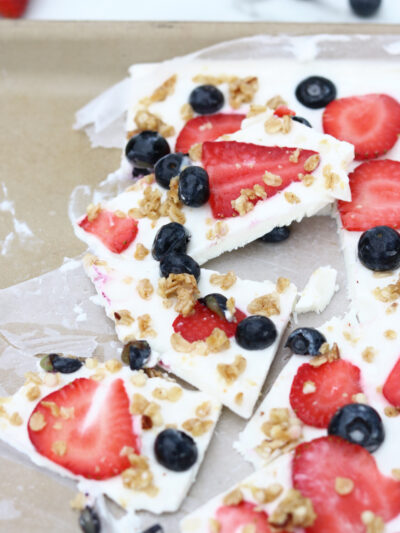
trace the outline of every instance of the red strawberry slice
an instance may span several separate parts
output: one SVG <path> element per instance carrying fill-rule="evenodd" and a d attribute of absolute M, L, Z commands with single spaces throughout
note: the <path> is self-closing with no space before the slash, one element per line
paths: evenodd
<path fill-rule="evenodd" d="M 338 205 L 343 226 L 350 231 L 364 231 L 378 225 L 386 225 L 396 228 L 400 228 L 400 162 L 390 160 L 369 161 L 358 166 L 349 176 L 352 198 L 351 202 L 338 201 Z"/>
<path fill-rule="evenodd" d="M 360 372 L 359 368 L 344 360 L 340 359 L 315 367 L 307 363 L 300 366 L 293 381 L 290 393 L 290 403 L 297 416 L 307 425 L 323 428 L 327 427 L 333 415 L 340 407 L 353 402 L 352 396 L 363 391 L 360 384 Z"/>
<path fill-rule="evenodd" d="M 295 116 L 296 114 L 297 113 L 284 105 L 279 105 L 274 111 L 274 115 L 278 116 L 279 117 L 283 117 L 284 115 Z"/>
<path fill-rule="evenodd" d="M 383 394 L 387 401 L 392 405 L 400 409 L 400 358 L 393 368 L 385 382 L 383 389 Z"/>
<path fill-rule="evenodd" d="M 133 424 L 129 409 L 129 401 L 122 379 L 117 379 L 110 383 L 101 383 L 85 378 L 79 378 L 42 399 L 33 411 L 28 424 L 29 437 L 37 452 L 75 474 L 91 479 L 103 480 L 117 475 L 130 466 L 128 458 L 121 455 L 121 450 L 126 446 L 131 447 L 139 454 L 138 440 L 133 431 Z M 31 429 L 31 419 L 39 413 L 43 415 L 46 425 L 39 432 Z M 61 411 L 57 417 L 57 407 Z M 69 413 L 67 418 L 64 413 Z M 52 402 L 46 406 L 46 402 Z"/>
<path fill-rule="evenodd" d="M 28 4 L 28 0 L 0 0 L 0 15 L 4 17 L 11 18 L 17 18 L 21 17 L 24 13 Z"/>
<path fill-rule="evenodd" d="M 221 218 L 237 216 L 236 212 L 233 208 L 231 202 L 239 197 L 242 189 L 251 188 L 258 184 L 264 187 L 268 197 L 272 197 L 279 191 L 285 188 L 293 182 L 299 181 L 299 174 L 305 174 L 304 163 L 309 157 L 318 153 L 310 150 L 301 150 L 297 162 L 292 162 L 288 159 L 296 149 L 284 147 L 269 147 L 247 143 L 227 141 L 207 142 L 203 144 L 202 155 L 202 163 L 208 173 L 210 182 L 210 204 L 214 218 Z M 266 171 L 279 176 L 283 183 L 275 187 L 264 184 L 263 177 Z M 256 203 L 260 199 L 255 199 L 252 203 Z"/>
<path fill-rule="evenodd" d="M 214 140 L 225 134 L 233 133 L 240 129 L 242 121 L 247 117 L 242 114 L 221 114 L 207 115 L 196 117 L 188 121 L 179 134 L 176 142 L 175 151 L 178 152 L 188 153 L 189 149 L 195 144 Z"/>
<path fill-rule="evenodd" d="M 271 529 L 268 523 L 268 515 L 263 511 L 255 511 L 256 506 L 252 503 L 243 501 L 240 504 L 231 506 L 222 506 L 217 510 L 215 518 L 219 524 L 219 533 L 235 533 L 241 531 L 247 524 L 256 527 L 251 530 L 255 533 L 271 533 Z"/>
<path fill-rule="evenodd" d="M 400 483 L 381 474 L 377 467 L 374 457 L 365 449 L 358 445 L 335 436 L 320 438 L 297 446 L 292 466 L 292 478 L 294 487 L 300 491 L 304 497 L 310 498 L 317 516 L 313 526 L 307 528 L 307 533 L 365 533 L 366 527 L 361 520 L 361 513 L 367 510 L 371 511 L 385 521 L 389 521 L 400 513 Z M 335 482 L 338 476 L 352 480 L 354 484 L 353 490 L 347 495 L 339 495 L 335 489 Z"/>
<path fill-rule="evenodd" d="M 323 131 L 339 139 L 351 143 L 355 146 L 355 153 L 356 159 L 361 160 L 374 158 L 384 154 L 395 145 L 400 131 L 400 104 L 393 98 L 385 94 L 368 94 L 368 95 L 348 97 L 335 100 L 328 104 L 324 111 L 323 118 Z"/>
<path fill-rule="evenodd" d="M 197 302 L 194 308 L 194 313 L 185 317 L 180 315 L 173 321 L 173 328 L 176 333 L 180 333 L 183 338 L 189 342 L 194 342 L 200 340 L 205 340 L 212 332 L 216 328 L 223 330 L 228 337 L 233 337 L 236 332 L 237 324 L 247 316 L 237 308 L 235 314 L 236 322 L 231 322 L 219 317 L 216 313 L 212 311 L 204 304 Z"/>
<path fill-rule="evenodd" d="M 108 249 L 113 252 L 118 254 L 124 251 L 135 239 L 138 232 L 138 222 L 130 217 L 119 217 L 110 211 L 101 210 L 94 220 L 90 221 L 87 215 L 79 224 L 84 230 L 97 236 Z"/>

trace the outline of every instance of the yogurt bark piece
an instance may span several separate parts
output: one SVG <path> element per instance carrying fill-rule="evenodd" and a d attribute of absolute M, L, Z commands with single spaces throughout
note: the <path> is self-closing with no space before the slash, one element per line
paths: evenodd
<path fill-rule="evenodd" d="M 329 401 L 333 401 L 333 414 L 337 407 L 350 403 L 365 403 L 374 408 L 382 418 L 385 434 L 384 442 L 374 454 L 381 471 L 388 476 L 397 467 L 395 450 L 398 432 L 397 415 L 397 407 L 390 396 L 386 392 L 385 386 L 399 358 L 400 350 L 400 341 L 395 332 L 397 319 L 391 315 L 381 320 L 360 325 L 353 311 L 342 319 L 334 318 L 319 328 L 332 348 L 335 344 L 344 368 L 343 374 L 337 380 L 332 369 L 332 389 L 338 397 L 336 405 L 333 393 Z M 298 370 L 306 364 L 313 365 L 313 369 L 322 369 L 325 364 L 330 365 L 331 351 L 325 356 L 315 356 L 293 355 L 284 368 L 255 414 L 239 437 L 234 446 L 256 468 L 262 467 L 276 457 L 289 451 L 300 442 L 305 442 L 327 434 L 327 423 L 311 425 L 303 421 L 305 413 L 300 413 L 302 406 L 302 393 L 305 406 L 312 412 L 319 402 L 325 401 L 319 394 L 319 387 L 329 387 L 328 381 L 318 383 L 318 374 L 303 383 L 300 395 L 294 392 L 294 379 L 306 375 Z M 349 375 L 354 375 L 357 386 L 350 394 L 341 388 Z M 339 394 L 344 395 L 340 401 Z"/>
<path fill-rule="evenodd" d="M 336 285 L 337 271 L 328 265 L 323 267 L 320 267 L 313 272 L 302 292 L 295 308 L 295 313 L 299 314 L 311 312 L 321 313 L 329 304 L 335 293 L 338 289 L 338 286 Z"/>
<path fill-rule="evenodd" d="M 11 397 L 2 399 L 0 407 L 0 439 L 29 457 L 35 464 L 77 481 L 79 490 L 93 497 L 104 494 L 128 511 L 142 509 L 157 513 L 177 510 L 194 480 L 211 438 L 221 407 L 218 401 L 202 392 L 188 391 L 170 380 L 159 377 L 149 377 L 142 371 L 133 371 L 114 359 L 103 364 L 89 358 L 78 371 L 68 374 L 40 372 L 27 374 L 25 384 Z M 158 437 L 169 428 L 183 432 L 192 444 L 192 461 L 181 471 L 168 468 L 156 457 L 155 444 Z M 116 451 L 114 446 L 124 442 L 131 443 Z M 97 462 L 100 455 L 104 458 Z"/>
<path fill-rule="evenodd" d="M 279 278 L 275 284 L 269 281 L 259 282 L 240 280 L 232 271 L 224 275 L 202 268 L 198 287 L 193 277 L 160 278 L 159 268 L 157 262 L 147 263 L 138 262 L 136 270 L 131 269 L 131 263 L 117 256 L 110 263 L 88 255 L 84 262 L 86 271 L 95 286 L 107 314 L 115 323 L 117 335 L 121 342 L 126 343 L 134 339 L 147 340 L 153 352 L 158 354 L 161 366 L 203 391 L 214 396 L 231 410 L 243 417 L 250 416 L 291 314 L 297 293 L 296 287 L 284 278 Z M 239 323 L 246 315 L 263 315 L 272 321 L 276 334 L 274 341 L 264 349 L 246 349 L 239 345 L 235 337 L 237 323 L 219 319 L 200 299 L 216 292 L 227 299 L 239 315 L 234 316 Z M 157 360 L 155 356 L 148 364 L 154 365 Z"/>

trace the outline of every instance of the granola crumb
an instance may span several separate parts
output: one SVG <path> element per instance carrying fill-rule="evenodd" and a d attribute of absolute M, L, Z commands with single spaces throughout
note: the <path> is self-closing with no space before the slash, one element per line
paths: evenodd
<path fill-rule="evenodd" d="M 48 387 L 53 387 L 57 386 L 60 382 L 60 377 L 59 373 L 46 373 L 43 380 L 45 385 Z"/>
<path fill-rule="evenodd" d="M 156 387 L 152 392 L 152 396 L 157 399 L 160 400 L 166 400 L 167 398 L 167 389 L 163 387 Z"/>
<path fill-rule="evenodd" d="M 377 354 L 377 352 L 373 347 L 367 346 L 363 351 L 361 355 L 362 355 L 362 358 L 365 362 L 372 363 L 374 359 Z"/>
<path fill-rule="evenodd" d="M 114 317 L 117 324 L 120 325 L 125 326 L 129 326 L 133 324 L 134 320 L 129 310 L 119 310 L 114 312 Z"/>
<path fill-rule="evenodd" d="M 304 175 L 300 173 L 298 176 L 300 180 L 306 187 L 308 187 L 312 186 L 315 180 L 315 177 L 311 174 L 306 174 Z"/>
<path fill-rule="evenodd" d="M 183 121 L 186 122 L 187 122 L 194 117 L 194 113 L 193 109 L 189 103 L 185 103 L 181 106 L 180 111 L 180 115 Z"/>
<path fill-rule="evenodd" d="M 314 511 L 311 499 L 303 497 L 299 491 L 294 489 L 289 489 L 285 498 L 277 506 L 269 518 L 269 523 L 276 527 L 284 526 L 286 529 L 294 527 L 309 527 L 313 525 L 317 516 Z"/>
<path fill-rule="evenodd" d="M 167 97 L 174 93 L 177 80 L 177 75 L 173 74 L 168 78 L 158 87 L 154 90 L 150 97 L 146 97 L 139 101 L 140 105 L 148 106 L 153 103 L 165 101 Z"/>
<path fill-rule="evenodd" d="M 78 492 L 74 497 L 74 498 L 70 500 L 70 505 L 71 509 L 80 511 L 84 509 L 86 505 L 86 496 L 82 492 Z"/>
<path fill-rule="evenodd" d="M 224 274 L 212 274 L 210 277 L 210 282 L 211 284 L 219 286 L 221 289 L 226 290 L 230 289 L 236 282 L 237 281 L 237 277 L 233 271 L 229 271 L 228 273 Z"/>
<path fill-rule="evenodd" d="M 198 418 L 193 418 L 185 421 L 182 425 L 183 429 L 188 432 L 192 434 L 195 438 L 203 435 L 209 431 L 213 425 L 213 421 L 209 420 L 202 420 Z"/>
<path fill-rule="evenodd" d="M 316 390 L 316 386 L 314 382 L 312 381 L 305 381 L 302 389 L 303 394 L 311 394 L 315 392 Z"/>
<path fill-rule="evenodd" d="M 28 383 L 33 383 L 37 385 L 39 385 L 43 384 L 43 382 L 41 378 L 37 372 L 36 372 L 29 371 L 24 374 L 25 380 L 25 385 L 30 384 Z"/>
<path fill-rule="evenodd" d="M 382 288 L 378 287 L 373 290 L 373 294 L 377 300 L 386 303 L 391 303 L 395 301 L 400 298 L 400 274 L 398 280 L 394 283 L 390 284 L 387 286 Z"/>
<path fill-rule="evenodd" d="M 272 172 L 266 171 L 265 172 L 263 178 L 264 183 L 269 186 L 276 187 L 280 186 L 282 183 L 282 179 L 279 175 L 271 173 Z"/>
<path fill-rule="evenodd" d="M 152 321 L 151 317 L 148 313 L 143 315 L 137 317 L 137 318 L 139 330 L 139 333 L 142 338 L 147 337 L 153 337 L 157 336 L 157 334 L 155 330 L 151 327 Z"/>
<path fill-rule="evenodd" d="M 386 416 L 391 418 L 396 417 L 399 415 L 399 412 L 397 408 L 393 406 L 386 406 L 384 409 L 384 413 Z"/>
<path fill-rule="evenodd" d="M 311 156 L 305 161 L 303 169 L 307 172 L 311 172 L 315 170 L 318 166 L 320 162 L 320 158 L 319 154 L 315 154 Z"/>
<path fill-rule="evenodd" d="M 302 422 L 287 408 L 272 408 L 269 413 L 269 418 L 261 424 L 261 430 L 267 438 L 255 449 L 258 454 L 266 459 L 270 458 L 271 454 L 278 451 L 289 451 L 297 445 L 302 436 Z"/>
<path fill-rule="evenodd" d="M 361 513 L 361 519 L 364 525 L 366 525 L 366 533 L 383 533 L 385 528 L 385 524 L 382 518 L 376 515 L 370 510 L 366 510 Z"/>
<path fill-rule="evenodd" d="M 149 251 L 143 244 L 139 243 L 136 246 L 134 254 L 134 258 L 137 260 L 143 260 L 149 253 Z"/>
<path fill-rule="evenodd" d="M 352 396 L 352 401 L 355 403 L 367 404 L 368 402 L 366 395 L 363 393 L 357 393 L 353 395 Z"/>
<path fill-rule="evenodd" d="M 85 359 L 85 364 L 86 368 L 91 369 L 95 369 L 98 365 L 99 362 L 97 358 L 93 357 L 90 357 Z"/>
<path fill-rule="evenodd" d="M 246 116 L 246 118 L 249 118 L 263 113 L 266 112 L 267 108 L 265 105 L 250 104 L 250 108 Z"/>
<path fill-rule="evenodd" d="M 26 393 L 26 396 L 29 401 L 33 401 L 39 398 L 41 394 L 40 386 L 36 385 L 31 386 Z"/>
<path fill-rule="evenodd" d="M 162 278 L 159 280 L 158 291 L 159 295 L 165 300 L 175 299 L 175 304 L 174 308 L 176 312 L 185 316 L 191 314 L 196 303 L 199 292 L 196 280 L 193 275 L 188 274 L 169 274 L 168 278 Z"/>
<path fill-rule="evenodd" d="M 276 282 L 277 292 L 280 294 L 284 293 L 289 287 L 290 285 L 290 280 L 287 278 L 283 277 L 279 277 Z"/>
<path fill-rule="evenodd" d="M 336 477 L 335 482 L 335 491 L 340 495 L 347 495 L 351 493 L 353 491 L 354 487 L 354 483 L 351 479 L 343 477 Z"/>
<path fill-rule="evenodd" d="M 139 131 L 150 130 L 158 132 L 165 137 L 173 136 L 175 133 L 174 127 L 163 122 L 161 118 L 156 115 L 152 113 L 147 109 L 141 109 L 135 114 L 134 120 Z"/>
<path fill-rule="evenodd" d="M 283 490 L 283 486 L 278 483 L 274 483 L 265 488 L 251 487 L 252 497 L 260 504 L 270 503 L 275 500 L 282 494 Z"/>
<path fill-rule="evenodd" d="M 240 504 L 243 500 L 244 498 L 242 493 L 240 489 L 237 488 L 230 492 L 230 493 L 226 494 L 223 500 L 224 505 L 230 506 L 234 506 Z"/>
<path fill-rule="evenodd" d="M 137 387 L 142 387 L 146 384 L 147 380 L 147 377 L 143 370 L 139 370 L 139 371 L 131 376 L 130 380 L 133 385 Z"/>
<path fill-rule="evenodd" d="M 221 524 L 217 520 L 213 518 L 209 518 L 209 525 L 210 533 L 220 533 L 221 528 Z"/>
<path fill-rule="evenodd" d="M 275 96 L 269 99 L 266 104 L 269 108 L 274 110 L 283 105 L 283 106 L 287 106 L 287 102 L 279 95 L 275 95 Z"/>
<path fill-rule="evenodd" d="M 172 388 L 168 389 L 167 394 L 167 400 L 174 402 L 179 401 L 179 400 L 182 396 L 183 392 L 182 388 L 179 386 L 173 386 Z"/>
<path fill-rule="evenodd" d="M 324 343 L 320 348 L 320 354 L 312 358 L 309 362 L 310 366 L 318 367 L 329 362 L 335 361 L 341 357 L 339 351 L 338 346 L 335 342 L 331 347 L 328 343 Z"/>
<path fill-rule="evenodd" d="M 218 239 L 228 234 L 229 230 L 229 227 L 227 223 L 219 220 L 215 223 L 214 227 L 209 229 L 206 234 L 206 239 L 211 240 Z"/>
<path fill-rule="evenodd" d="M 400 481 L 400 468 L 393 468 L 391 471 L 392 476 L 398 481 Z"/>
<path fill-rule="evenodd" d="M 196 143 L 190 148 L 188 154 L 191 160 L 196 162 L 201 161 L 202 155 L 202 143 Z"/>
<path fill-rule="evenodd" d="M 300 203 L 301 200 L 300 199 L 297 195 L 291 192 L 286 191 L 285 193 L 284 191 L 284 196 L 286 201 L 292 204 Z"/>
<path fill-rule="evenodd" d="M 145 411 L 149 404 L 149 401 L 142 395 L 138 393 L 134 393 L 132 399 L 130 406 L 130 413 L 134 415 L 140 415 L 144 414 Z"/>
<path fill-rule="evenodd" d="M 280 314 L 280 301 L 279 297 L 277 293 L 271 293 L 256 298 L 251 301 L 247 307 L 247 311 L 251 314 L 257 314 L 269 317 Z"/>
<path fill-rule="evenodd" d="M 237 109 L 244 103 L 248 103 L 252 102 L 255 94 L 258 90 L 259 85 L 258 82 L 258 78 L 254 76 L 250 76 L 245 78 L 239 78 L 232 80 L 229 84 L 229 103 L 233 109 Z"/>
<path fill-rule="evenodd" d="M 179 353 L 194 353 L 198 355 L 203 355 L 205 356 L 209 354 L 209 350 L 207 345 L 205 341 L 197 341 L 192 343 L 186 340 L 178 333 L 173 333 L 170 338 L 170 342 L 173 349 Z"/>
<path fill-rule="evenodd" d="M 240 392 L 236 394 L 234 400 L 236 404 L 236 405 L 241 406 L 243 404 L 244 396 L 243 392 Z"/>
<path fill-rule="evenodd" d="M 141 298 L 145 300 L 149 300 L 151 297 L 154 291 L 153 285 L 151 283 L 149 279 L 145 278 L 140 280 L 139 281 L 136 288 L 138 293 Z"/>
<path fill-rule="evenodd" d="M 42 413 L 38 412 L 34 412 L 30 418 L 29 422 L 29 426 L 32 431 L 41 431 L 46 425 L 46 421 Z"/>
<path fill-rule="evenodd" d="M 100 204 L 93 205 L 92 203 L 88 205 L 86 210 L 87 214 L 87 218 L 89 222 L 91 222 L 95 220 L 98 216 L 100 213 L 102 209 Z"/>
<path fill-rule="evenodd" d="M 384 332 L 384 337 L 388 339 L 389 340 L 395 340 L 397 338 L 397 334 L 394 330 L 390 329 L 389 329 Z"/>
<path fill-rule="evenodd" d="M 299 157 L 301 153 L 301 152 L 300 148 L 295 148 L 297 149 L 293 152 L 291 154 L 289 157 L 289 161 L 293 163 L 298 163 Z"/>
<path fill-rule="evenodd" d="M 210 415 L 212 407 L 210 402 L 206 401 L 199 405 L 198 405 L 195 411 L 196 416 L 200 418 L 205 418 L 205 417 Z"/>
<path fill-rule="evenodd" d="M 110 359 L 105 362 L 105 366 L 107 370 L 111 373 L 115 373 L 119 371 L 122 367 L 122 363 L 119 361 L 115 359 Z"/>
<path fill-rule="evenodd" d="M 281 133 L 286 134 L 290 132 L 292 126 L 292 122 L 291 118 L 287 115 L 285 115 L 281 118 L 274 116 L 269 117 L 264 124 L 264 128 L 267 133 L 272 134 L 277 133 Z"/>
<path fill-rule="evenodd" d="M 157 496 L 158 490 L 154 484 L 154 478 L 147 458 L 143 456 L 137 455 L 134 453 L 129 453 L 128 457 L 131 467 L 122 472 L 121 476 L 124 487 L 138 491 L 143 491 L 152 496 Z"/>
<path fill-rule="evenodd" d="M 323 174 L 325 181 L 325 188 L 328 189 L 334 189 L 336 185 L 340 182 L 340 178 L 338 174 L 334 173 L 332 170 L 332 166 L 330 165 L 325 165 L 323 168 Z"/>
<path fill-rule="evenodd" d="M 53 442 L 51 448 L 53 452 L 54 453 L 59 456 L 64 456 L 67 450 L 67 444 L 65 441 L 61 440 L 62 441 L 57 441 Z"/>
<path fill-rule="evenodd" d="M 218 364 L 217 369 L 218 372 L 228 385 L 232 385 L 245 370 L 247 365 L 246 359 L 242 355 L 237 355 L 233 363 L 229 364 Z"/>
<path fill-rule="evenodd" d="M 206 339 L 206 343 L 209 351 L 213 353 L 217 353 L 230 348 L 230 341 L 225 332 L 219 328 L 214 328 L 212 332 Z"/>

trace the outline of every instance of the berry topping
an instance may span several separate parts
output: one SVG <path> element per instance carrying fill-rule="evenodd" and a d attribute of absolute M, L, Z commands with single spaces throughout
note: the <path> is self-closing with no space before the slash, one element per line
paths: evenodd
<path fill-rule="evenodd" d="M 164 530 L 160 524 L 156 524 L 154 525 L 142 532 L 143 533 L 164 533 Z"/>
<path fill-rule="evenodd" d="M 94 234 L 111 252 L 119 254 L 129 247 L 136 237 L 138 230 L 138 222 L 130 217 L 120 217 L 110 211 L 101 210 L 94 219 L 90 220 L 87 215 L 78 225 L 87 232 Z"/>
<path fill-rule="evenodd" d="M 233 133 L 240 129 L 242 121 L 247 117 L 241 114 L 215 114 L 217 115 L 203 116 L 194 118 L 188 121 L 179 134 L 176 143 L 176 151 L 187 153 L 193 145 L 207 141 L 212 141 L 225 134 Z"/>
<path fill-rule="evenodd" d="M 105 480 L 117 475 L 130 466 L 127 456 L 120 453 L 125 446 L 133 448 L 139 454 L 137 437 L 133 432 L 132 418 L 129 411 L 129 400 L 122 379 L 117 379 L 111 382 L 100 383 L 86 378 L 79 378 L 50 394 L 40 401 L 32 412 L 28 425 L 29 437 L 37 452 L 73 473 L 89 479 Z M 41 423 L 38 430 L 37 423 L 39 419 Z"/>
<path fill-rule="evenodd" d="M 362 518 L 364 511 L 370 511 L 385 522 L 389 521 L 400 513 L 400 483 L 381 474 L 372 455 L 359 445 L 350 443 L 338 437 L 331 436 L 320 438 L 297 446 L 292 465 L 292 478 L 294 487 L 300 491 L 304 497 L 310 498 L 317 516 L 313 526 L 307 528 L 307 533 L 365 533 L 367 530 Z"/>
<path fill-rule="evenodd" d="M 138 370 L 144 367 L 149 359 L 151 354 L 151 350 L 150 346 L 147 341 L 143 340 L 134 340 L 125 345 L 122 352 L 121 357 L 122 361 L 126 364 L 130 366 L 131 370 Z"/>
<path fill-rule="evenodd" d="M 80 369 L 83 363 L 77 358 L 67 357 L 61 356 L 55 353 L 51 353 L 53 354 L 48 354 L 41 358 L 40 365 L 45 371 L 50 372 L 58 372 L 62 373 L 67 374 L 75 372 Z"/>
<path fill-rule="evenodd" d="M 345 229 L 349 231 L 365 231 L 375 226 L 386 225 L 395 228 L 400 228 L 400 162 L 389 160 L 378 160 L 364 163 L 358 166 L 349 176 L 349 180 L 352 198 L 351 202 L 338 201 L 338 205 L 342 223 Z"/>
<path fill-rule="evenodd" d="M 243 501 L 236 505 L 226 505 L 218 508 L 215 518 L 219 526 L 218 533 L 233 533 L 241 531 L 248 531 L 244 526 L 249 526 L 248 532 L 257 533 L 271 533 L 271 529 L 268 523 L 268 516 L 264 511 L 256 509 L 256 505 L 249 502 Z"/>
<path fill-rule="evenodd" d="M 300 82 L 296 89 L 295 94 L 300 103 L 309 108 L 316 109 L 321 108 L 326 106 L 336 98 L 337 91 L 335 85 L 327 78 L 320 76 L 311 76 Z"/>
<path fill-rule="evenodd" d="M 374 271 L 388 271 L 396 269 L 400 266 L 400 235 L 393 229 L 387 226 L 378 226 L 365 231 L 361 236 L 358 243 L 358 256 L 361 263 L 367 268 Z"/>
<path fill-rule="evenodd" d="M 165 156 L 160 159 L 156 164 L 154 168 L 155 179 L 158 184 L 166 189 L 169 189 L 171 179 L 179 175 L 183 168 L 189 166 L 191 163 L 189 157 L 182 153 L 173 153 Z"/>
<path fill-rule="evenodd" d="M 190 236 L 188 232 L 182 224 L 175 222 L 171 222 L 161 227 L 155 236 L 152 248 L 152 255 L 154 259 L 158 261 L 167 254 L 173 252 L 185 253 L 187 249 L 187 245 L 190 239 Z"/>
<path fill-rule="evenodd" d="M 266 243 L 278 243 L 283 241 L 289 238 L 290 234 L 290 228 L 287 226 L 284 226 L 280 227 L 276 227 L 272 230 L 264 235 L 259 240 Z"/>
<path fill-rule="evenodd" d="M 127 144 L 125 150 L 125 154 L 128 160 L 136 167 L 142 168 L 153 167 L 161 158 L 170 153 L 170 148 L 167 141 L 158 132 L 147 130 L 141 132 L 130 139 Z"/>
<path fill-rule="evenodd" d="M 331 419 L 328 428 L 329 435 L 335 435 L 355 444 L 360 445 L 365 448 L 371 453 L 378 449 L 385 437 L 384 429 L 381 418 L 377 411 L 368 405 L 355 403 L 344 406 L 337 411 Z"/>
<path fill-rule="evenodd" d="M 22 17 L 24 13 L 28 4 L 28 0 L 0 0 L 0 16 L 8 18 L 17 18 Z"/>
<path fill-rule="evenodd" d="M 200 268 L 197 262 L 189 256 L 183 253 L 172 252 L 162 257 L 160 261 L 160 268 L 161 276 L 166 278 L 172 273 L 176 274 L 185 273 L 193 275 L 198 283 L 200 276 Z"/>
<path fill-rule="evenodd" d="M 311 128 L 312 126 L 310 122 L 306 119 L 304 117 L 298 116 L 293 116 L 292 119 L 293 120 L 302 124 L 306 126 Z"/>
<path fill-rule="evenodd" d="M 138 168 L 134 167 L 132 170 L 132 176 L 135 178 L 141 178 L 152 173 L 152 169 L 150 168 Z"/>
<path fill-rule="evenodd" d="M 216 113 L 224 106 L 224 95 L 215 85 L 203 85 L 195 88 L 191 93 L 189 97 L 189 103 L 195 112 L 201 115 L 204 115 Z"/>
<path fill-rule="evenodd" d="M 174 429 L 166 429 L 158 434 L 155 443 L 154 448 L 157 461 L 163 466 L 169 470 L 180 472 L 188 470 L 196 463 L 198 456 L 197 446 L 192 437 L 184 432 Z"/>
<path fill-rule="evenodd" d="M 224 331 L 228 337 L 234 337 L 238 324 L 247 316 L 241 311 L 236 308 L 235 317 L 235 321 L 229 321 L 225 318 L 221 318 L 217 313 L 206 306 L 202 301 L 197 301 L 194 307 L 194 312 L 186 317 L 180 315 L 173 321 L 173 328 L 176 333 L 180 333 L 183 338 L 189 342 L 204 340 L 211 335 L 214 329 L 218 328 Z"/>
<path fill-rule="evenodd" d="M 304 165 L 307 159 L 317 153 L 310 150 L 302 150 L 295 159 L 290 159 L 296 148 L 269 147 L 233 141 L 221 141 L 219 142 L 204 142 L 202 150 L 202 163 L 208 173 L 210 182 L 210 204 L 214 218 L 221 218 L 237 216 L 237 210 L 232 206 L 232 202 L 238 199 L 244 189 L 249 190 L 255 187 L 259 194 L 250 194 L 249 201 L 253 204 L 264 198 L 270 198 L 293 182 L 299 181 L 299 174 L 305 174 Z"/>
<path fill-rule="evenodd" d="M 277 331 L 273 322 L 267 317 L 259 315 L 252 315 L 243 319 L 238 325 L 236 331 L 235 338 L 238 344 L 243 348 L 249 350 L 259 350 L 267 348 L 273 344 L 277 337 Z"/>
<path fill-rule="evenodd" d="M 178 191 L 180 200 L 186 205 L 193 207 L 200 207 L 208 201 L 210 193 L 209 186 L 209 180 L 207 172 L 202 168 L 198 166 L 193 166 L 184 169 L 179 176 L 179 186 Z"/>
<path fill-rule="evenodd" d="M 81 512 L 79 518 L 79 525 L 83 533 L 100 533 L 101 529 L 101 524 L 100 519 L 96 511 L 92 507 L 86 506 Z"/>
<path fill-rule="evenodd" d="M 344 360 L 338 359 L 331 362 L 327 362 L 317 367 L 307 363 L 300 366 L 293 380 L 290 392 L 290 403 L 297 416 L 306 424 L 316 427 L 326 428 L 335 412 L 343 406 L 351 402 L 354 395 L 362 392 L 360 381 L 360 372 L 359 368 Z"/>
<path fill-rule="evenodd" d="M 295 330 L 290 334 L 286 342 L 285 346 L 290 348 L 293 353 L 300 355 L 318 355 L 321 345 L 327 342 L 323 334 L 313 328 L 302 327 Z"/>
<path fill-rule="evenodd" d="M 286 115 L 292 116 L 296 115 L 295 111 L 291 110 L 291 109 L 284 105 L 279 105 L 274 111 L 274 115 L 279 116 L 277 117 L 282 117 Z"/>
<path fill-rule="evenodd" d="M 375 14 L 378 10 L 381 4 L 381 0 L 350 0 L 350 5 L 353 10 L 357 15 L 365 17 L 369 17 Z"/>
<path fill-rule="evenodd" d="M 385 382 L 383 389 L 383 394 L 387 401 L 392 405 L 400 409 L 400 358 L 393 368 Z"/>
<path fill-rule="evenodd" d="M 222 319 L 230 321 L 233 321 L 234 319 L 233 315 L 228 311 L 227 306 L 228 300 L 224 295 L 217 293 L 210 293 L 204 297 L 199 299 L 199 302 L 205 305 L 208 309 L 212 311 L 216 314 Z"/>
<path fill-rule="evenodd" d="M 393 98 L 385 94 L 367 94 L 369 95 L 356 96 L 339 99 L 332 102 L 324 109 L 323 120 L 323 126 L 324 132 L 334 136 L 338 139 L 353 144 L 355 148 L 355 158 L 359 160 L 374 158 L 384 154 L 394 146 L 400 132 L 400 104 Z"/>

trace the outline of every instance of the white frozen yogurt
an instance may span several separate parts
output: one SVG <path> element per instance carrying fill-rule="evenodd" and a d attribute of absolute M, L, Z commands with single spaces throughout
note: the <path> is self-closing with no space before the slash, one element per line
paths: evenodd
<path fill-rule="evenodd" d="M 295 308 L 295 313 L 299 314 L 311 312 L 321 313 L 329 304 L 338 288 L 336 284 L 337 272 L 335 269 L 329 266 L 323 266 L 315 270 L 310 277 L 301 293 Z"/>

